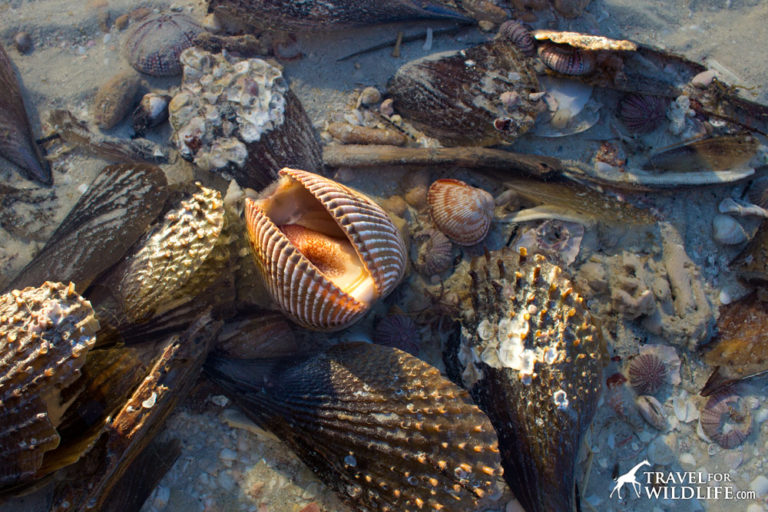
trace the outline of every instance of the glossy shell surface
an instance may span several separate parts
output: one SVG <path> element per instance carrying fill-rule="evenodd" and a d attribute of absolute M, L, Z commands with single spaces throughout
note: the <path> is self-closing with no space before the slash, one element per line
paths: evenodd
<path fill-rule="evenodd" d="M 358 320 L 376 299 L 387 295 L 398 283 L 404 274 L 406 260 L 405 245 L 400 234 L 384 210 L 364 195 L 327 178 L 305 171 L 286 168 L 280 171 L 281 177 L 275 190 L 259 201 L 246 200 L 246 223 L 253 252 L 270 294 L 283 312 L 300 325 L 319 330 L 338 330 Z M 347 287 L 334 284 L 327 276 L 347 270 L 325 269 L 320 261 L 329 257 L 333 264 L 349 256 L 360 269 L 349 271 L 360 273 Z M 302 225 L 307 229 L 307 244 L 314 254 L 308 257 L 287 237 L 285 225 Z"/>
<path fill-rule="evenodd" d="M 428 200 L 431 218 L 437 227 L 449 238 L 458 244 L 466 246 L 474 245 L 482 241 L 489 231 L 494 212 L 494 201 L 491 194 L 479 188 L 473 187 L 462 181 L 453 179 L 442 179 L 434 182 L 430 187 L 428 193 Z"/>
<path fill-rule="evenodd" d="M 90 304 L 76 293 L 72 284 L 45 282 L 39 287 L 12 291 L 0 297 L 0 401 L 2 408 L 0 419 L 0 488 L 22 482 L 32 477 L 41 466 L 44 453 L 57 447 L 60 439 L 56 427 L 66 406 L 60 392 L 78 378 L 88 351 L 94 344 L 98 324 Z"/>
<path fill-rule="evenodd" d="M 183 50 L 192 46 L 197 35 L 203 32 L 203 28 L 193 19 L 186 15 L 178 13 L 153 15 L 139 20 L 126 36 L 124 47 L 124 53 L 129 62 L 137 71 L 154 76 L 173 76 L 181 74 L 182 69 L 179 58 Z"/>

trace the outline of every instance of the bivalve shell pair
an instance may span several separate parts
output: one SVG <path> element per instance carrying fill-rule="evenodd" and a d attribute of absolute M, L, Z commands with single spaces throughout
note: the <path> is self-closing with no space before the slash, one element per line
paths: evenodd
<path fill-rule="evenodd" d="M 437 227 L 454 242 L 460 245 L 469 246 L 475 245 L 485 239 L 490 227 L 494 212 L 494 198 L 486 191 L 469 185 L 462 181 L 454 179 L 442 179 L 434 182 L 430 187 L 428 193 L 428 200 L 431 218 Z"/>
<path fill-rule="evenodd" d="M 326 178 L 306 171 L 283 168 L 276 184 L 265 192 L 260 200 L 246 199 L 246 220 L 249 237 L 256 260 L 271 296 L 286 315 L 302 326 L 318 330 L 339 330 L 361 318 L 375 300 L 388 294 L 404 275 L 406 257 L 405 244 L 400 234 L 384 210 L 364 195 Z"/>

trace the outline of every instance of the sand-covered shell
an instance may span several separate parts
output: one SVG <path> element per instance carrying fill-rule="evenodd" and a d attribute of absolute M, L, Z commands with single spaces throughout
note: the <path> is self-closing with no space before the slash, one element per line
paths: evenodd
<path fill-rule="evenodd" d="M 96 307 L 99 318 L 114 320 L 117 325 L 140 323 L 188 301 L 222 275 L 229 260 L 228 238 L 225 234 L 225 211 L 220 192 L 196 184 L 196 191 L 182 200 L 179 205 L 166 213 L 161 221 L 138 243 L 135 252 L 123 260 L 99 285 L 89 296 Z"/>
<path fill-rule="evenodd" d="M 346 27 L 390 22 L 409 19 L 436 18 L 468 19 L 455 9 L 455 2 L 434 0 L 427 2 L 419 2 L 411 0 L 386 1 L 376 0 L 304 0 L 300 2 L 289 2 L 282 0 L 207 0 L 208 10 L 224 20 L 230 20 L 264 30 L 295 31 L 302 32 L 306 31 L 331 30 Z"/>
<path fill-rule="evenodd" d="M 10 60 L 2 44 L 0 44 L 0 106 L 0 156 L 7 159 L 21 169 L 26 177 L 47 185 L 52 184 L 52 176 L 49 164 L 42 155 L 39 148 L 36 144 L 25 108 L 19 85 Z"/>
<path fill-rule="evenodd" d="M 135 100 L 139 92 L 141 80 L 136 72 L 129 70 L 117 74 L 111 78 L 99 88 L 94 98 L 91 108 L 91 114 L 97 125 L 103 129 L 110 129 L 117 125 L 131 110 L 135 104 Z"/>
<path fill-rule="evenodd" d="M 524 509 L 530 512 L 574 510 L 575 465 L 582 437 L 595 412 L 601 386 L 600 335 L 586 306 L 561 268 L 549 263 L 540 255 L 527 257 L 505 248 L 471 260 L 468 273 L 458 277 L 460 284 L 452 289 L 462 297 L 461 337 L 447 352 L 446 366 L 471 392 L 477 403 L 489 416 L 497 431 L 506 479 Z"/>
<path fill-rule="evenodd" d="M 335 346 L 324 352 L 301 357 L 255 360 L 211 359 L 206 365 L 206 371 L 253 420 L 279 437 L 327 484 L 357 511 L 404 512 L 434 510 L 449 512 L 467 512 L 479 510 L 496 491 L 495 483 L 501 473 L 496 435 L 487 417 L 474 405 L 466 392 L 443 377 L 437 369 L 401 350 L 367 343 L 350 343 Z"/>
<path fill-rule="evenodd" d="M 33 477 L 42 464 L 44 454 L 58 446 L 60 438 L 56 430 L 69 397 L 63 397 L 61 391 L 78 379 L 88 351 L 94 344 L 98 323 L 95 318 L 90 303 L 77 294 L 73 284 L 46 282 L 39 287 L 12 291 L 0 297 L 0 401 L 2 408 L 0 419 L 0 489 L 21 483 Z"/>
<path fill-rule="evenodd" d="M 270 294 L 283 312 L 300 325 L 317 330 L 338 330 L 358 320 L 376 299 L 386 296 L 398 284 L 404 273 L 406 264 L 405 244 L 399 232 L 383 209 L 364 195 L 334 181 L 306 171 L 286 168 L 280 171 L 280 180 L 257 201 L 246 199 L 246 223 L 253 252 Z"/>
<path fill-rule="evenodd" d="M 388 90 L 394 101 L 395 110 L 418 128 L 446 145 L 491 145 L 512 141 L 529 130 L 533 125 L 540 107 L 540 85 L 530 62 L 512 41 L 498 39 L 465 50 L 435 54 L 407 63 L 398 70 L 388 84 Z M 517 100 L 513 103 L 503 101 L 502 95 L 515 92 Z"/>
<path fill-rule="evenodd" d="M 182 156 L 204 170 L 216 171 L 235 178 L 240 186 L 260 189 L 274 180 L 282 167 L 319 168 L 322 163 L 320 146 L 312 125 L 298 98 L 290 90 L 279 67 L 257 58 L 240 59 L 224 54 L 215 54 L 191 47 L 180 56 L 185 69 L 181 90 L 169 104 L 169 121 L 174 131 L 172 139 Z"/>
<path fill-rule="evenodd" d="M 437 228 L 453 241 L 461 245 L 468 246 L 474 245 L 482 241 L 488 233 L 494 213 L 495 206 L 493 196 L 485 190 L 471 186 L 462 181 L 454 179 L 441 179 L 432 183 L 428 191 L 428 200 L 430 211 L 430 215 Z"/>
<path fill-rule="evenodd" d="M 178 58 L 185 49 L 193 46 L 196 36 L 204 31 L 203 27 L 190 17 L 180 13 L 161 13 L 144 18 L 136 22 L 126 36 L 123 48 L 126 57 L 132 67 L 138 71 L 153 76 L 173 76 L 181 74 L 182 68 Z"/>
<path fill-rule="evenodd" d="M 85 290 L 98 275 L 119 261 L 132 244 L 144 233 L 148 225 L 160 214 L 168 194 L 166 177 L 160 168 L 149 164 L 130 163 L 105 167 L 93 181 L 46 244 L 35 257 L 10 284 L 10 288 L 20 288 L 37 285 L 51 279 L 62 282 L 74 282 L 79 290 Z"/>

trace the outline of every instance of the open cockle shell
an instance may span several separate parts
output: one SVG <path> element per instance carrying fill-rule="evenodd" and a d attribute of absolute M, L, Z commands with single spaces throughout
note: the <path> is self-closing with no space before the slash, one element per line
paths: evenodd
<path fill-rule="evenodd" d="M 271 296 L 290 318 L 305 327 L 321 330 L 336 330 L 346 327 L 361 317 L 375 300 L 388 294 L 404 275 L 406 256 L 405 245 L 399 232 L 383 209 L 362 194 L 324 177 L 300 170 L 284 168 L 280 172 L 280 180 L 259 200 L 246 199 L 246 224 L 254 255 Z"/>
<path fill-rule="evenodd" d="M 39 287 L 12 291 L 0 297 L 0 416 L 0 488 L 17 485 L 33 478 L 42 464 L 44 454 L 58 446 L 60 438 L 56 428 L 68 404 L 60 392 L 78 378 L 87 352 L 94 344 L 98 324 L 90 304 L 76 293 L 73 284 L 46 282 Z"/>

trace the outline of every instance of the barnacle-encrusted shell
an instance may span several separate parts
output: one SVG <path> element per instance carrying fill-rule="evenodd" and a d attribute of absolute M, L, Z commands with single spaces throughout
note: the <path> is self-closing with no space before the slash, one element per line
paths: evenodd
<path fill-rule="evenodd" d="M 258 58 L 240 60 L 226 54 L 213 54 L 197 48 L 190 48 L 180 55 L 185 70 L 181 90 L 169 103 L 169 121 L 174 131 L 172 140 L 184 158 L 193 161 L 198 168 L 231 174 L 241 186 L 259 189 L 271 182 L 282 167 L 318 168 L 321 164 L 320 147 L 310 121 L 299 100 L 290 90 L 280 68 Z"/>
<path fill-rule="evenodd" d="M 460 340 L 446 363 L 471 391 L 478 404 L 489 416 L 497 430 L 506 479 L 521 504 L 529 512 L 574 510 L 574 470 L 582 435 L 592 420 L 601 387 L 601 373 L 599 333 L 581 297 L 573 289 L 572 284 L 560 268 L 547 262 L 543 256 L 524 257 L 506 248 L 472 260 L 468 277 L 463 276 L 462 285 L 454 290 L 463 296 Z"/>
<path fill-rule="evenodd" d="M 497 490 L 496 483 L 502 473 L 496 436 L 488 419 L 471 401 L 467 393 L 442 376 L 437 369 L 401 350 L 368 343 L 350 343 L 335 346 L 323 352 L 300 357 L 245 361 L 212 359 L 206 365 L 207 372 L 252 419 L 278 436 L 357 512 L 414 512 L 418 511 L 471 512 L 486 509 Z"/>
<path fill-rule="evenodd" d="M 360 318 L 377 298 L 385 296 L 397 285 L 404 273 L 406 256 L 404 242 L 389 217 L 378 205 L 362 194 L 321 176 L 300 170 L 286 168 L 280 171 L 281 177 L 276 187 L 259 201 L 246 200 L 246 221 L 250 240 L 256 260 L 272 297 L 286 314 L 299 324 L 313 329 L 334 330 L 341 329 Z"/>
<path fill-rule="evenodd" d="M 95 344 L 95 332 L 99 328 L 90 304 L 76 293 L 73 284 L 46 282 L 39 287 L 12 291 L 0 297 L 0 423 L 0 488 L 22 482 L 32 477 L 41 466 L 44 453 L 57 447 L 60 439 L 56 430 L 67 403 L 60 392 L 78 378 L 88 350 Z"/>
<path fill-rule="evenodd" d="M 530 62 L 512 42 L 499 39 L 460 51 L 439 53 L 407 63 L 399 69 L 390 81 L 388 88 L 398 113 L 429 135 L 438 138 L 444 145 L 491 145 L 514 140 L 532 127 L 539 109 L 539 97 L 533 93 L 540 92 L 540 85 Z M 511 104 L 502 100 L 502 94 L 515 92 L 520 100 Z"/>
<path fill-rule="evenodd" d="M 591 52 L 579 49 L 574 47 L 549 43 L 544 43 L 538 47 L 537 51 L 542 61 L 551 69 L 559 73 L 566 75 L 585 75 L 594 71 L 596 66 L 595 56 Z"/>
<path fill-rule="evenodd" d="M 638 47 L 636 43 L 626 40 L 616 40 L 601 36 L 580 33 L 576 32 L 545 30 L 537 30 L 533 32 L 533 36 L 536 40 L 545 41 L 549 41 L 560 44 L 566 44 L 572 47 L 595 51 L 596 50 L 632 51 L 637 50 Z"/>
<path fill-rule="evenodd" d="M 431 218 L 435 224 L 445 235 L 458 244 L 468 246 L 474 245 L 482 241 L 489 231 L 494 212 L 494 201 L 492 196 L 484 190 L 469 185 L 463 181 L 452 179 L 442 179 L 434 182 L 430 187 L 428 193 L 428 200 Z"/>
<path fill-rule="evenodd" d="M 741 445 L 752 430 L 752 422 L 751 413 L 747 404 L 739 395 L 724 391 L 710 396 L 700 412 L 700 422 L 702 429 L 707 436 L 724 448 L 730 449 Z"/>
<path fill-rule="evenodd" d="M 165 14 L 161 13 L 144 18 L 137 22 L 127 35 L 124 45 L 124 53 L 130 64 L 138 71 L 155 76 L 172 76 L 180 74 L 182 69 L 178 58 L 184 49 L 193 46 L 195 37 L 204 30 L 195 20 L 185 14 L 177 13 Z"/>

